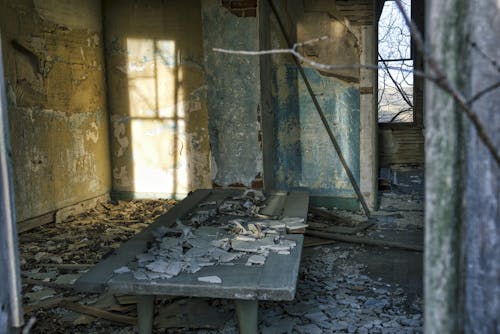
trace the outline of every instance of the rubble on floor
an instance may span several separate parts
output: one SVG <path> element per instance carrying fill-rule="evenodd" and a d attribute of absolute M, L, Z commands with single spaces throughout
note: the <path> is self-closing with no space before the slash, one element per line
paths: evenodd
<path fill-rule="evenodd" d="M 382 247 L 374 249 L 360 244 L 347 244 L 328 240 L 329 245 L 306 247 L 303 254 L 295 300 L 288 302 L 259 302 L 259 332 L 264 333 L 422 333 L 422 300 L 421 283 L 411 288 L 398 281 L 400 275 L 416 282 L 421 282 L 421 276 L 411 271 L 421 257 L 421 253 L 387 249 Z M 76 277 L 145 227 L 175 203 L 171 201 L 132 201 L 106 204 L 59 225 L 47 225 L 20 235 L 26 318 L 37 319 L 30 333 L 95 333 L 118 334 L 135 333 L 137 329 L 133 324 L 137 318 L 136 297 L 116 294 L 77 294 L 70 287 Z M 259 200 L 260 193 L 250 192 L 244 196 L 249 200 L 229 199 L 225 203 L 204 203 L 189 219 L 199 230 L 198 235 L 210 235 L 210 222 L 215 216 L 214 208 L 235 212 L 234 219 L 242 219 L 228 225 L 227 236 L 209 239 L 196 237 L 196 229 L 189 228 L 186 222 L 180 222 L 175 231 L 158 231 L 158 242 L 169 245 L 168 233 L 182 234 L 186 236 L 182 245 L 190 244 L 184 255 L 196 248 L 196 242 L 214 242 L 213 247 L 227 252 L 233 244 L 258 241 L 267 227 L 245 219 L 249 215 L 262 222 L 279 218 L 262 215 L 254 204 Z M 216 299 L 163 297 L 156 300 L 155 313 L 155 333 L 239 333 L 232 301 Z M 405 189 L 400 193 L 394 185 L 391 191 L 381 192 L 382 208 L 372 216 L 375 224 L 354 233 L 355 235 L 385 239 L 395 238 L 394 233 L 400 231 L 404 237 L 412 232 L 422 233 L 423 208 L 420 194 Z M 335 213 L 349 218 L 354 222 L 338 226 L 355 229 L 368 221 L 358 214 L 335 209 Z M 251 252 L 247 255 L 249 264 L 258 265 L 265 260 L 260 252 Z M 153 254 L 145 253 L 136 257 L 138 261 L 150 266 L 156 259 Z M 326 220 L 317 219 L 315 227 L 322 229 L 333 225 Z M 180 267 L 155 263 L 170 273 L 175 273 Z M 217 277 L 199 277 L 218 284 Z M 226 253 L 218 253 L 218 260 L 228 259 Z M 135 269 L 127 266 L 119 270 L 123 272 Z M 390 275 L 397 276 L 395 280 L 387 279 Z M 378 265 L 378 271 L 369 268 Z M 246 247 L 254 251 L 259 248 Z"/>
<path fill-rule="evenodd" d="M 134 235 L 138 233 L 175 205 L 176 201 L 170 200 L 134 200 L 102 203 L 84 213 L 69 217 L 60 224 L 48 224 L 20 234 L 19 239 L 21 270 L 23 281 L 23 306 L 27 320 L 31 315 L 37 318 L 31 333 L 73 333 L 74 326 L 87 325 L 93 322 L 98 318 L 70 310 L 69 303 L 79 302 L 89 306 L 99 300 L 99 295 L 91 296 L 75 293 L 71 286 L 81 274 Z M 117 301 L 102 309 L 110 312 L 125 311 Z M 133 309 L 135 313 L 135 303 Z"/>

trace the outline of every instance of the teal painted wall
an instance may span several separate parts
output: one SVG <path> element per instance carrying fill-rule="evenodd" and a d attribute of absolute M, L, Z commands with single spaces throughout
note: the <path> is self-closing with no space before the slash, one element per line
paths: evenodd
<path fill-rule="evenodd" d="M 247 186 L 262 170 L 262 148 L 272 144 L 272 158 L 263 163 L 273 165 L 273 182 L 269 188 L 278 190 L 309 189 L 311 196 L 329 199 L 340 199 L 339 203 L 346 200 L 356 202 L 356 196 L 343 169 L 303 82 L 291 58 L 284 55 L 274 55 L 269 59 L 249 56 L 214 53 L 212 48 L 217 47 L 238 50 L 257 50 L 263 34 L 258 32 L 258 19 L 254 17 L 237 17 L 221 6 L 220 1 L 208 0 L 202 2 L 202 8 L 210 140 L 212 153 L 213 181 L 221 186 L 239 182 Z M 306 73 L 352 171 L 359 184 L 360 98 L 357 83 L 347 83 L 331 75 L 325 75 L 306 67 Z M 266 132 L 266 142 L 259 141 L 261 128 L 260 119 L 260 103 L 261 89 L 271 86 L 270 106 L 265 108 L 266 112 L 271 112 L 272 116 L 265 121 L 272 122 L 272 131 Z M 274 19 L 271 14 L 268 32 L 272 49 L 285 47 L 283 39 Z M 272 85 L 260 82 L 259 69 L 262 61 L 271 61 L 271 74 L 264 80 L 270 80 Z M 291 35 L 295 37 L 293 13 L 289 11 L 283 14 Z M 354 45 L 351 54 L 358 52 Z"/>
<path fill-rule="evenodd" d="M 287 64 L 274 67 L 274 84 L 273 105 L 276 111 L 274 120 L 276 128 L 275 137 L 275 187 L 282 190 L 308 188 L 311 196 L 317 196 L 355 198 L 355 194 L 324 127 L 319 117 L 308 92 L 302 79 L 297 78 L 297 71 L 293 65 Z M 359 146 L 360 136 L 359 89 L 338 79 L 321 75 L 317 70 L 306 68 L 306 74 L 346 159 L 346 160 L 359 184 Z"/>
<path fill-rule="evenodd" d="M 241 50 L 258 50 L 258 23 L 256 17 L 238 17 L 222 6 L 220 1 L 212 0 L 203 0 L 202 5 L 202 11 L 208 108 L 210 138 L 212 161 L 212 181 L 218 185 L 225 186 L 233 184 L 242 184 L 249 187 L 253 180 L 262 173 L 262 152 L 259 137 L 260 128 L 259 119 L 260 84 L 258 57 L 218 53 L 213 51 L 213 47 Z"/>

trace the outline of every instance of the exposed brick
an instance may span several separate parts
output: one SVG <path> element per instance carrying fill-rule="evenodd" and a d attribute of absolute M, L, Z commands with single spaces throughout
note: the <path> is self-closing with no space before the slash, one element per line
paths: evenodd
<path fill-rule="evenodd" d="M 222 6 L 226 8 L 233 14 L 239 17 L 256 17 L 257 0 L 221 0 Z"/>
<path fill-rule="evenodd" d="M 235 0 L 231 1 L 231 8 L 234 9 L 253 9 L 257 8 L 257 1 L 253 0 Z"/>
<path fill-rule="evenodd" d="M 244 17 L 255 17 L 257 16 L 256 9 L 246 9 L 244 12 Z"/>
<path fill-rule="evenodd" d="M 244 10 L 237 9 L 233 9 L 232 8 L 231 13 L 239 17 L 243 17 L 245 13 L 244 14 Z"/>
<path fill-rule="evenodd" d="M 263 189 L 263 180 L 261 179 L 256 179 L 252 181 L 251 188 L 256 189 Z"/>

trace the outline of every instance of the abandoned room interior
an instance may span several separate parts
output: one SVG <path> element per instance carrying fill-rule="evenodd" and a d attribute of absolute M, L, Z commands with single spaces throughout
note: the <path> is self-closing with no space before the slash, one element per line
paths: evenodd
<path fill-rule="evenodd" d="M 500 333 L 500 110 L 500 2 L 494 0 L 111 0 L 0 0 L 0 114 L 0 333 L 460 333 Z"/>

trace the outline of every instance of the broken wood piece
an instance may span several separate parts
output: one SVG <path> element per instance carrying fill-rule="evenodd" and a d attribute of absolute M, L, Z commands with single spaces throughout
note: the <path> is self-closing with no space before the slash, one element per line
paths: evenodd
<path fill-rule="evenodd" d="M 38 262 L 37 267 L 47 267 L 59 269 L 68 270 L 82 270 L 91 268 L 95 265 L 93 264 L 80 264 L 74 263 L 76 264 L 69 263 L 65 264 L 63 263 L 59 264 L 55 263 L 39 263 Z"/>
<path fill-rule="evenodd" d="M 308 237 L 305 238 L 304 243 L 304 247 L 312 247 L 324 245 L 329 245 L 337 243 L 337 241 L 333 240 L 327 240 L 320 238 L 308 236 Z"/>
<path fill-rule="evenodd" d="M 75 216 L 97 206 L 100 202 L 108 202 L 110 199 L 109 193 L 108 193 L 77 203 L 61 209 L 57 210 L 55 214 L 55 219 L 56 225 L 64 221 L 70 216 Z"/>
<path fill-rule="evenodd" d="M 75 302 L 81 299 L 81 297 L 75 296 L 71 297 L 54 297 L 47 299 L 41 301 L 36 303 L 28 304 L 23 305 L 23 310 L 26 314 L 37 310 L 53 308 L 65 302 Z"/>
<path fill-rule="evenodd" d="M 333 240 L 355 243 L 359 243 L 369 245 L 384 247 L 390 247 L 422 252 L 423 251 L 423 247 L 419 245 L 414 245 L 400 242 L 384 240 L 380 240 L 371 238 L 361 237 L 339 234 L 322 232 L 316 231 L 307 231 L 305 235 L 316 237 Z"/>
<path fill-rule="evenodd" d="M 332 211 L 319 208 L 311 206 L 309 206 L 309 213 L 313 213 L 312 214 L 332 221 L 340 223 L 343 223 L 358 224 L 363 222 L 349 217 L 345 217 L 336 213 Z"/>
<path fill-rule="evenodd" d="M 124 305 L 135 304 L 137 303 L 137 296 L 133 295 L 114 295 L 114 296 L 120 305 Z"/>
<path fill-rule="evenodd" d="M 22 221 L 17 223 L 17 229 L 19 234 L 50 223 L 54 222 L 54 220 L 55 212 L 53 211 L 48 213 L 47 213 L 40 216 Z"/>
<path fill-rule="evenodd" d="M 352 227 L 342 226 L 338 226 L 330 225 L 324 229 L 319 228 L 314 226 L 314 224 L 312 224 L 309 228 L 309 230 L 313 230 L 322 232 L 333 233 L 347 234 L 351 235 L 356 234 L 370 227 L 374 224 L 370 222 L 366 222 L 364 223 L 360 223 L 356 226 Z"/>
<path fill-rule="evenodd" d="M 110 312 L 100 309 L 73 302 L 64 302 L 63 306 L 75 312 L 76 312 L 107 320 L 122 323 L 133 325 L 137 325 L 137 318 L 128 316 L 121 315 Z"/>
<path fill-rule="evenodd" d="M 62 289 L 69 290 L 73 289 L 73 284 L 64 284 L 52 282 L 47 282 L 45 281 L 28 278 L 23 277 L 22 279 L 22 283 L 25 284 L 37 285 L 55 288 L 58 289 Z"/>

